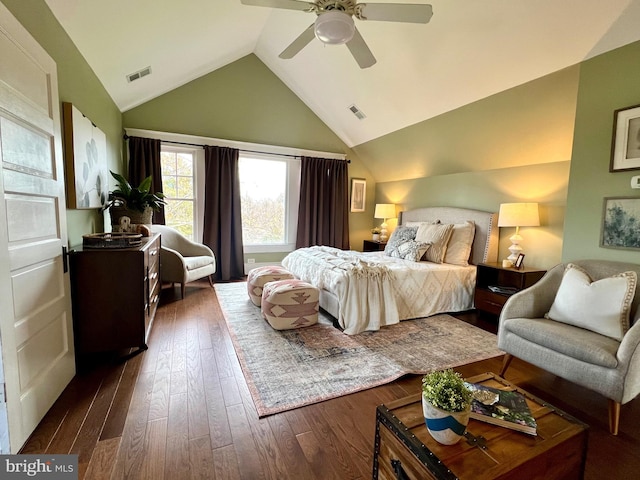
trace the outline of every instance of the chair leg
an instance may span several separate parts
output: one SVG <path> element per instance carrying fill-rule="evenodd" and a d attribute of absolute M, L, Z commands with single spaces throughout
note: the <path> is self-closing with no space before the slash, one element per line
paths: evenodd
<path fill-rule="evenodd" d="M 510 364 L 513 359 L 513 355 L 506 353 L 503 359 L 503 362 L 501 370 L 499 376 L 504 377 L 504 375 Z"/>
<path fill-rule="evenodd" d="M 208 276 L 209 282 L 212 288 L 214 287 L 213 278 L 212 280 L 212 275 L 210 275 Z"/>
<path fill-rule="evenodd" d="M 181 285 L 181 298 L 184 299 L 185 293 L 185 284 L 186 286 L 185 282 L 182 282 Z"/>
<path fill-rule="evenodd" d="M 608 399 L 609 423 L 609 427 L 611 435 L 618 435 L 619 421 L 621 404 L 611 399 Z"/>

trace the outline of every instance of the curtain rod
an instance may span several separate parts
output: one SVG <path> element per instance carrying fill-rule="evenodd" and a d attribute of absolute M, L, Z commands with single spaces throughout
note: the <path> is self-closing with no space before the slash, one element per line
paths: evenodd
<path fill-rule="evenodd" d="M 269 155 L 282 156 L 294 158 L 302 158 L 302 156 L 298 155 L 279 153 L 268 152 L 252 150 L 242 149 L 237 150 L 247 153 L 265 154 Z M 162 143 L 166 143 L 204 148 L 207 145 L 185 142 L 174 141 L 166 140 L 161 140 Z M 126 133 L 123 137 L 125 141 L 130 138 Z M 352 162 L 348 159 L 344 159 L 348 164 Z"/>

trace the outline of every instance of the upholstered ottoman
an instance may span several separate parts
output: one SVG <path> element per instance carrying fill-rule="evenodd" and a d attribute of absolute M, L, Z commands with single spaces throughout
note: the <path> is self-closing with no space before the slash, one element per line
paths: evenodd
<path fill-rule="evenodd" d="M 270 282 L 264 285 L 262 296 L 261 312 L 263 316 L 275 330 L 284 330 L 310 326 L 317 323 L 319 307 L 319 289 L 306 282 L 294 279 Z"/>
<path fill-rule="evenodd" d="M 261 306 L 261 302 L 263 287 L 266 283 L 279 280 L 296 278 L 289 271 L 279 266 L 262 266 L 249 271 L 247 278 L 247 284 L 248 294 L 253 304 L 257 306 Z"/>

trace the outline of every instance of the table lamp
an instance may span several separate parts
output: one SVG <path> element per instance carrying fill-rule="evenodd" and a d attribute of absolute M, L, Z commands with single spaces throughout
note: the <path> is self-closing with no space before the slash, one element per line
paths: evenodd
<path fill-rule="evenodd" d="M 383 222 L 380 226 L 381 230 L 380 239 L 382 242 L 386 242 L 388 238 L 387 233 L 387 225 L 386 220 L 392 218 L 396 218 L 396 204 L 376 204 L 375 208 L 374 217 L 378 219 L 383 219 Z"/>
<path fill-rule="evenodd" d="M 500 205 L 498 224 L 499 227 L 516 227 L 516 231 L 514 235 L 509 238 L 512 244 L 509 248 L 511 254 L 507 259 L 513 264 L 515 264 L 519 254 L 522 253 L 522 248 L 520 245 L 522 238 L 519 234 L 519 228 L 527 226 L 540 226 L 538 203 L 505 203 Z"/>

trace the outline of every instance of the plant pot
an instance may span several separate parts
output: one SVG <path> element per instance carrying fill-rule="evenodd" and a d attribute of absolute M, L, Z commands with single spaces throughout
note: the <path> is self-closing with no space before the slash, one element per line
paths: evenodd
<path fill-rule="evenodd" d="M 372 234 L 372 241 L 376 242 L 380 241 L 380 234 Z"/>
<path fill-rule="evenodd" d="M 435 440 L 444 445 L 452 445 L 457 443 L 463 436 L 469 421 L 470 411 L 470 405 L 466 410 L 459 412 L 451 412 L 440 409 L 434 406 L 422 396 L 422 401 L 423 413 L 428 431 Z"/>
<path fill-rule="evenodd" d="M 111 206 L 109 209 L 111 219 L 112 231 L 117 232 L 123 231 L 121 219 L 123 217 L 128 217 L 130 222 L 126 222 L 129 231 L 135 231 L 135 225 L 151 225 L 152 221 L 153 211 L 152 207 L 147 207 L 144 212 L 129 209 L 123 206 Z"/>

